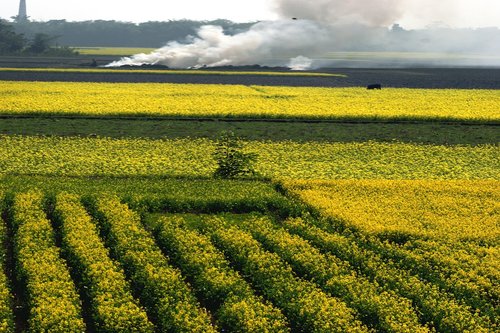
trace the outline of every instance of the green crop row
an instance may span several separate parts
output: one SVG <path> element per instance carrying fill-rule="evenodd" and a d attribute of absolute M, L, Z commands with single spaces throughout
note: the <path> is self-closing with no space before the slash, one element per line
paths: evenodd
<path fill-rule="evenodd" d="M 264 212 L 274 210 L 286 213 L 292 209 L 296 209 L 287 198 L 276 191 L 272 183 L 253 180 L 199 179 L 179 178 L 149 177 L 91 177 L 9 176 L 4 176 L 0 185 L 0 190 L 19 192 L 26 191 L 32 188 L 37 188 L 51 196 L 55 196 L 60 192 L 66 192 L 78 194 L 83 196 L 103 193 L 117 195 L 134 210 L 145 212 L 158 212 L 162 211 L 177 212 L 193 212 L 216 213 L 226 211 L 241 213 L 256 211 Z"/>
<path fill-rule="evenodd" d="M 217 332 L 212 325 L 209 314 L 199 306 L 192 292 L 183 279 L 180 272 L 169 265 L 168 261 L 154 241 L 152 237 L 142 226 L 139 215 L 131 210 L 127 205 L 121 203 L 117 197 L 102 197 L 96 200 L 88 200 L 87 204 L 99 221 L 116 256 L 130 276 L 136 290 L 140 292 L 142 300 L 152 314 L 162 332 L 168 332 L 172 331 L 190 333 L 204 333 Z"/>
<path fill-rule="evenodd" d="M 4 270 L 6 263 L 6 253 L 5 249 L 3 245 L 6 244 L 7 230 L 5 222 L 0 215 L 0 283 L 0 332 L 11 333 L 9 332 L 14 332 L 14 315 L 12 309 L 12 302 L 13 300 L 9 288 L 8 283 L 8 279 L 6 275 Z M 2 192 L 0 192 L 0 214 L 4 212 L 4 196 Z"/>
<path fill-rule="evenodd" d="M 162 217 L 159 222 L 156 234 L 160 245 L 190 279 L 196 291 L 216 309 L 217 319 L 224 331 L 233 332 L 289 332 L 287 321 L 282 312 L 256 296 L 249 285 L 237 272 L 230 268 L 229 264 L 222 253 L 211 243 L 209 238 L 193 230 L 185 229 L 183 218 L 175 217 Z"/>
<path fill-rule="evenodd" d="M 456 300 L 449 294 L 441 290 L 436 286 L 423 281 L 407 272 L 398 268 L 375 253 L 358 246 L 355 240 L 341 235 L 327 232 L 309 223 L 305 223 L 302 219 L 288 219 L 284 223 L 285 228 L 292 233 L 300 236 L 324 251 L 329 252 L 348 262 L 354 267 L 375 282 L 389 289 L 393 290 L 404 297 L 412 300 L 421 312 L 424 321 L 434 325 L 439 332 L 493 332 L 496 328 L 496 324 L 490 322 L 489 318 L 483 317 L 468 306 L 462 304 Z"/>
<path fill-rule="evenodd" d="M 342 298 L 349 306 L 355 309 L 361 314 L 363 321 L 368 325 L 384 332 L 429 332 L 428 328 L 420 325 L 418 317 L 414 310 L 410 301 L 397 295 L 393 292 L 381 291 L 377 286 L 361 276 L 357 276 L 345 263 L 332 255 L 322 254 L 308 242 L 296 235 L 292 235 L 282 228 L 278 228 L 266 217 L 245 220 L 243 226 L 269 250 L 276 253 L 289 263 L 295 271 L 320 285 L 326 291 L 334 296 Z"/>
<path fill-rule="evenodd" d="M 125 333 L 140 332 L 153 332 L 153 325 L 149 322 L 145 312 L 134 299 L 122 269 L 110 259 L 109 252 L 101 241 L 96 227 L 82 205 L 78 196 L 65 193 L 60 193 L 56 198 L 54 210 L 54 217 L 60 228 L 62 236 L 62 248 L 67 254 L 68 260 L 77 275 L 90 302 L 92 309 L 92 315 L 98 332 L 121 332 Z"/>
<path fill-rule="evenodd" d="M 240 269 L 244 275 L 248 277 L 255 288 L 271 301 L 282 309 L 289 319 L 293 329 L 306 332 L 368 332 L 368 329 L 356 318 L 356 313 L 343 302 L 335 298 L 329 296 L 312 283 L 301 279 L 294 275 L 291 267 L 280 259 L 278 255 L 265 251 L 257 241 L 249 234 L 233 226 L 226 226 L 224 222 L 216 219 L 210 219 L 198 226 L 209 233 L 212 240 L 216 246 L 222 249 L 236 267 Z"/>
<path fill-rule="evenodd" d="M 28 326 L 30 332 L 56 332 L 66 333 L 71 332 L 80 333 L 85 331 L 85 325 L 81 315 L 81 303 L 65 261 L 61 259 L 59 249 L 55 244 L 54 233 L 50 222 L 45 215 L 42 202 L 43 196 L 38 192 L 29 192 L 15 195 L 11 207 L 11 223 L 15 232 L 14 241 L 14 253 L 16 261 L 17 278 L 25 284 L 27 301 L 29 308 Z"/>

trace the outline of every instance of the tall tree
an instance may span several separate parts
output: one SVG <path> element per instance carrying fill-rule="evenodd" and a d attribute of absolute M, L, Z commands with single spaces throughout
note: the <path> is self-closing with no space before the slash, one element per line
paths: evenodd
<path fill-rule="evenodd" d="M 6 21 L 0 20 L 0 54 L 7 54 L 16 53 L 22 51 L 26 44 L 26 41 L 23 34 L 16 34 L 12 26 L 6 23 Z"/>

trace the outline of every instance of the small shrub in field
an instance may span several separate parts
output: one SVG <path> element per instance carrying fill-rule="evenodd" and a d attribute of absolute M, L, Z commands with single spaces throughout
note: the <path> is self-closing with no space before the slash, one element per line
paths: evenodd
<path fill-rule="evenodd" d="M 240 176 L 255 175 L 256 173 L 252 165 L 257 160 L 257 154 L 253 153 L 245 153 L 243 150 L 243 145 L 240 139 L 232 132 L 223 132 L 218 139 L 216 148 L 213 156 L 216 160 L 218 166 L 214 174 L 214 177 L 219 178 L 235 178 Z"/>

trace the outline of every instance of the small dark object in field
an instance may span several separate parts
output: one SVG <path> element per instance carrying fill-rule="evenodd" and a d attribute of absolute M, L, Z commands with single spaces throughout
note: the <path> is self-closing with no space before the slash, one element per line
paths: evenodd
<path fill-rule="evenodd" d="M 369 90 L 373 90 L 377 89 L 380 90 L 382 89 L 382 85 L 380 84 L 371 84 L 367 86 L 367 89 Z"/>

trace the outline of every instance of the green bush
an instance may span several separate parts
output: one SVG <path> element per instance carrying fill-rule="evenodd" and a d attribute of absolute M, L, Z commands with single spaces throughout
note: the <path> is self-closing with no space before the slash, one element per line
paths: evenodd
<path fill-rule="evenodd" d="M 236 136 L 233 132 L 230 131 L 224 132 L 219 136 L 214 154 L 214 159 L 215 157 L 218 166 L 214 174 L 214 177 L 219 178 L 235 178 L 241 176 L 256 175 L 256 171 L 254 170 L 252 165 L 258 157 L 256 153 L 246 153 L 242 150 L 243 146 L 241 139 Z"/>

